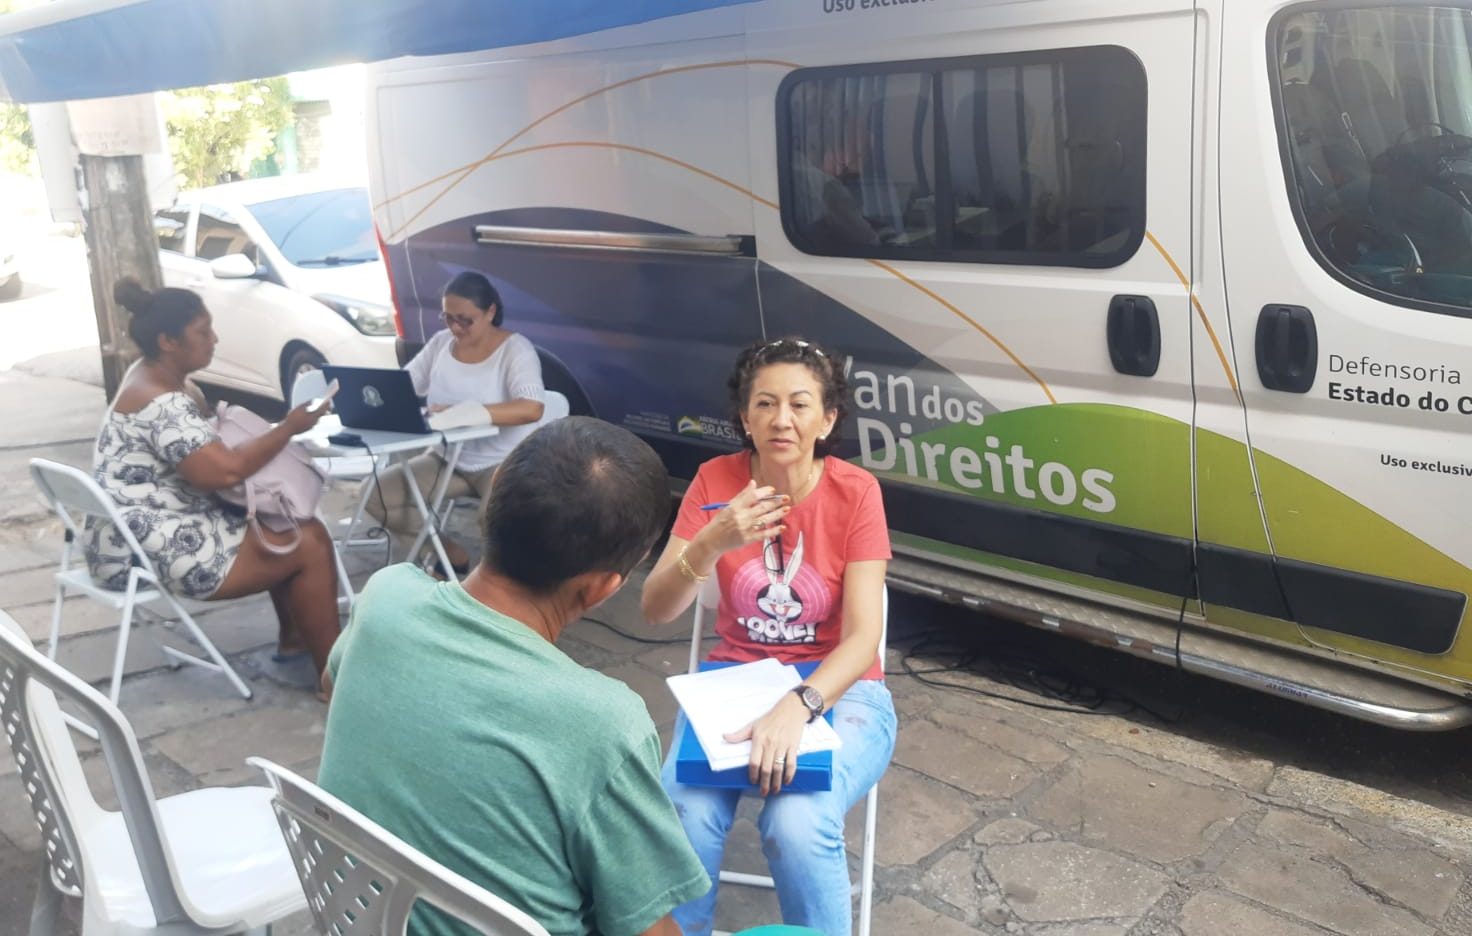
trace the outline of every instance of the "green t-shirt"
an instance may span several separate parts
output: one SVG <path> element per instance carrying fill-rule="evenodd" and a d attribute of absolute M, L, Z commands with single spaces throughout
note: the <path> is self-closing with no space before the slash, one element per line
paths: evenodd
<path fill-rule="evenodd" d="M 529 914 L 553 934 L 628 936 L 642 932 L 675 907 L 706 892 L 710 886 L 660 782 L 660 742 L 642 700 L 622 683 L 579 665 L 527 627 L 478 603 L 456 583 L 439 583 L 407 563 L 382 569 L 365 586 L 327 665 L 335 680 L 318 783 L 415 847 Z M 409 927 L 413 935 L 466 932 L 422 906 Z"/>

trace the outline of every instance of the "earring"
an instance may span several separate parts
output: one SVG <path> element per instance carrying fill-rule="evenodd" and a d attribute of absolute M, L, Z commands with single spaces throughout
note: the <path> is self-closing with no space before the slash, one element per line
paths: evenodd
<path fill-rule="evenodd" d="M 824 441 L 828 438 L 828 434 L 826 433 L 819 437 L 819 441 Z"/>

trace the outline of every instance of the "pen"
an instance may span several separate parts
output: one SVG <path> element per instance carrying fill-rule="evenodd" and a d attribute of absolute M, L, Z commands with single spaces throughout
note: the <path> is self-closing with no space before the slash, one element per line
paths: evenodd
<path fill-rule="evenodd" d="M 718 502 L 701 505 L 699 509 L 703 511 L 710 511 L 723 509 L 728 506 L 729 502 Z M 787 495 L 774 494 L 758 499 L 759 501 L 774 500 L 781 499 Z"/>

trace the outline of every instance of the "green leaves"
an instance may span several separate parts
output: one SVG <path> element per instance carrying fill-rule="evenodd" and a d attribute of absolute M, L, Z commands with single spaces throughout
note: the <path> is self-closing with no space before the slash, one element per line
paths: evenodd
<path fill-rule="evenodd" d="M 275 153 L 278 134 L 294 121 L 287 78 L 275 78 L 165 92 L 159 95 L 176 172 L 181 189 L 198 188 L 229 180 L 233 172 L 246 176 L 252 164 Z"/>
<path fill-rule="evenodd" d="M 34 140 L 29 116 L 25 106 L 0 102 L 0 172 L 34 175 L 38 170 L 35 158 Z"/>

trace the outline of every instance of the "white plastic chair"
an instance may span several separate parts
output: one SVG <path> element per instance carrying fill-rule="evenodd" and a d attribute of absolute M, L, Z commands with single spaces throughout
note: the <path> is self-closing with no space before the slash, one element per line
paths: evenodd
<path fill-rule="evenodd" d="M 29 928 L 31 936 L 71 931 L 61 925 L 62 902 L 67 897 L 82 899 L 81 936 L 190 936 L 269 931 L 269 925 L 305 908 L 306 902 L 292 868 L 291 857 L 271 823 L 270 790 L 263 787 L 210 787 L 156 800 L 132 729 L 120 711 L 94 689 L 37 651 L 14 620 L 0 611 L 0 716 L 33 814 L 43 834 L 44 852 Z M 96 731 L 121 810 L 104 810 L 94 799 L 56 697 L 66 699 Z"/>
<path fill-rule="evenodd" d="M 136 610 L 163 602 L 208 656 L 208 660 L 160 643 L 159 647 L 175 666 L 184 663 L 223 673 L 242 696 L 250 700 L 252 692 L 201 629 L 181 602 L 162 587 L 150 560 L 118 512 L 114 501 L 88 473 L 71 466 L 39 458 L 29 461 L 32 478 L 64 526 L 64 546 L 55 580 L 56 586 L 47 656 L 54 659 L 57 651 L 64 598 L 73 591 L 121 612 L 108 700 L 117 704 L 127 647 Z M 109 521 L 133 554 L 133 564 L 124 591 L 106 589 L 93 579 L 85 562 L 72 566 L 78 538 L 83 535 L 81 519 L 89 515 Z"/>
<path fill-rule="evenodd" d="M 319 931 L 324 936 L 404 936 L 411 911 L 420 900 L 492 936 L 549 936 L 544 928 L 526 914 L 480 886 L 431 859 L 333 795 L 296 774 L 265 759 L 253 756 L 247 762 L 265 772 L 276 793 L 271 802 Z"/>
<path fill-rule="evenodd" d="M 870 936 L 877 815 L 878 783 L 867 792 L 866 798 L 859 887 L 860 898 L 858 936 Z M 688 667 L 688 672 L 697 672 L 707 616 L 713 618 L 720 604 L 721 594 L 717 578 L 713 574 L 700 589 L 694 607 L 692 633 Z M 775 886 L 771 876 L 723 870 L 718 873 L 721 882 L 757 887 L 771 888 Z M 882 669 L 886 654 L 889 596 L 886 584 L 882 591 L 882 627 L 878 653 L 878 658 Z"/>
<path fill-rule="evenodd" d="M 567 417 L 570 413 L 570 403 L 567 397 L 559 391 L 551 390 L 544 390 L 544 413 L 536 425 L 541 426 L 556 420 Z"/>

